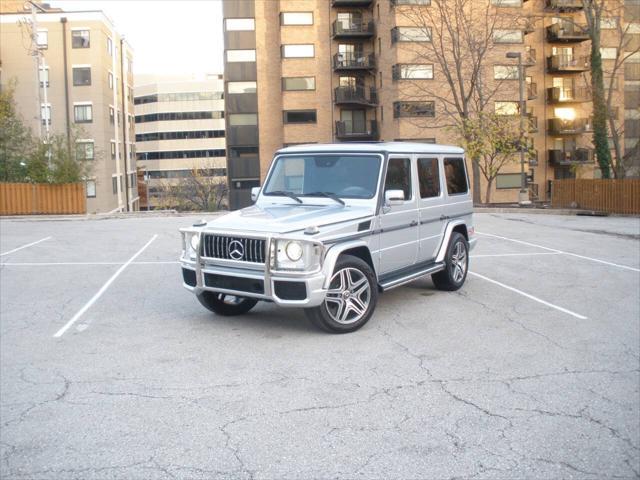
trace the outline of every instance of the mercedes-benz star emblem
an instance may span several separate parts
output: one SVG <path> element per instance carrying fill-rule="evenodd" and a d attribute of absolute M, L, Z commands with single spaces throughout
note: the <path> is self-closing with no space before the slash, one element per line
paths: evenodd
<path fill-rule="evenodd" d="M 230 257 L 234 260 L 241 260 L 244 255 L 244 247 L 243 243 L 237 240 L 234 240 L 229 243 L 227 250 Z"/>

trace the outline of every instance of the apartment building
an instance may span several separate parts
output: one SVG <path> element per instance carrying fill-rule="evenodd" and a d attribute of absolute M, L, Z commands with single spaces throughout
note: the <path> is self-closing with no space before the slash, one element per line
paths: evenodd
<path fill-rule="evenodd" d="M 459 143 L 446 118 L 451 108 L 451 94 L 438 60 L 423 45 L 439 41 L 437 29 L 415 19 L 431 18 L 424 14 L 435 8 L 429 0 L 223 0 L 228 160 L 231 207 L 236 208 L 249 204 L 249 190 L 263 179 L 274 152 L 283 146 L 299 143 L 356 141 L 409 141 Z M 480 23 L 487 12 L 497 17 L 484 77 L 492 99 L 485 108 L 502 115 L 516 116 L 520 113 L 518 54 L 522 59 L 526 83 L 524 99 L 527 150 L 526 169 L 532 200 L 549 200 L 550 179 L 599 176 L 591 145 L 592 107 L 588 80 L 590 41 L 578 28 L 584 21 L 581 0 L 473 0 Z M 640 136 L 638 106 L 640 83 L 640 55 L 634 54 L 614 77 L 618 125 L 624 126 L 622 150 L 632 154 Z M 602 51 L 605 71 L 611 71 L 620 38 L 620 28 L 640 19 L 640 4 L 635 0 L 627 0 L 618 17 L 603 20 Z M 501 171 L 491 188 L 493 202 L 517 202 L 521 178 L 518 154 Z M 635 22 L 627 32 L 627 48 L 636 48 L 640 39 L 640 26 Z M 481 177 L 483 193 L 487 182 Z M 622 7 L 623 1 L 611 0 Z"/>
<path fill-rule="evenodd" d="M 224 83 L 222 74 L 198 75 L 136 75 L 134 90 L 136 149 L 138 169 L 144 172 L 145 190 L 143 199 L 148 192 L 148 203 L 141 208 L 153 208 L 166 205 L 165 185 L 178 183 L 191 175 L 195 168 L 203 177 L 219 177 L 221 181 L 226 181 L 226 153 L 224 107 Z"/>
<path fill-rule="evenodd" d="M 116 30 L 112 21 L 101 10 L 67 11 L 52 8 L 47 4 L 36 2 L 33 13 L 28 2 L 3 1 L 0 13 L 0 41 L 1 83 L 4 88 L 15 81 L 15 99 L 19 113 L 35 133 L 67 135 L 75 145 L 75 155 L 92 162 L 91 175 L 86 181 L 87 212 L 133 211 L 138 209 L 137 185 L 135 178 L 133 103 L 133 50 Z M 35 45 L 31 38 L 34 29 L 37 33 Z"/>

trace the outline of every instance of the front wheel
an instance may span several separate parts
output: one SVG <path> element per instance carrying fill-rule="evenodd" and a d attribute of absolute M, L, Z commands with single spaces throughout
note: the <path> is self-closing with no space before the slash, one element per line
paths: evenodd
<path fill-rule="evenodd" d="M 432 279 L 436 287 L 441 290 L 450 291 L 455 291 L 462 287 L 467 275 L 469 260 L 468 249 L 469 251 L 468 243 L 462 234 L 455 232 L 451 237 L 447 250 L 445 261 L 445 269 L 432 275 Z"/>
<path fill-rule="evenodd" d="M 343 255 L 337 261 L 324 302 L 320 306 L 305 309 L 306 315 L 314 324 L 320 328 L 333 333 L 345 333 L 352 332 L 362 327 L 371 317 L 375 308 L 378 293 L 375 275 L 370 266 L 360 258 L 348 255 Z"/>
<path fill-rule="evenodd" d="M 207 309 L 219 315 L 226 316 L 234 316 L 244 314 L 248 312 L 257 304 L 258 300 L 246 297 L 242 297 L 221 293 L 207 291 L 203 291 L 197 295 L 199 302 Z"/>

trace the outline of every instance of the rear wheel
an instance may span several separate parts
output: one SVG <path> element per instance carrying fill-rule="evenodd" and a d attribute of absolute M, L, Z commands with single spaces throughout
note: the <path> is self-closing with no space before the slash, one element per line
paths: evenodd
<path fill-rule="evenodd" d="M 204 291 L 197 295 L 198 300 L 204 307 L 219 315 L 226 316 L 232 316 L 244 314 L 248 312 L 257 304 L 258 300 L 246 297 L 242 297 L 221 293 Z"/>
<path fill-rule="evenodd" d="M 318 327 L 333 333 L 346 333 L 354 331 L 362 327 L 372 316 L 377 300 L 378 291 L 374 272 L 368 264 L 360 258 L 348 255 L 338 258 L 325 300 L 320 306 L 305 309 L 306 316 Z"/>
<path fill-rule="evenodd" d="M 432 275 L 432 279 L 436 287 L 441 290 L 450 291 L 455 291 L 462 287 L 467 275 L 469 261 L 468 250 L 468 243 L 463 235 L 454 231 L 449 244 L 445 260 L 445 269 Z"/>

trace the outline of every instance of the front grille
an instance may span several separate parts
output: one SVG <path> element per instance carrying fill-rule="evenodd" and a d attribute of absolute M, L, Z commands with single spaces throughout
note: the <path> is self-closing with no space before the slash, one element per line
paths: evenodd
<path fill-rule="evenodd" d="M 275 293 L 277 297 L 283 300 L 303 300 L 307 298 L 306 285 L 304 282 L 282 281 L 275 281 L 274 283 Z"/>
<path fill-rule="evenodd" d="M 203 234 L 202 249 L 201 253 L 203 257 L 233 260 L 257 263 L 265 263 L 266 240 L 262 239 L 258 239 L 209 234 Z"/>
<path fill-rule="evenodd" d="M 244 292 L 248 292 L 260 294 L 264 293 L 264 284 L 263 280 L 253 279 L 247 278 L 205 273 L 204 278 L 204 282 L 207 287 Z"/>

